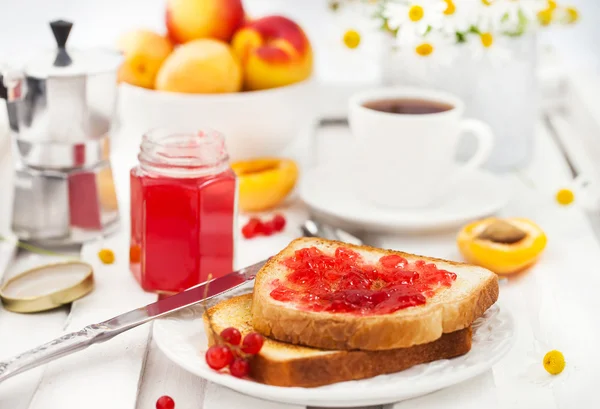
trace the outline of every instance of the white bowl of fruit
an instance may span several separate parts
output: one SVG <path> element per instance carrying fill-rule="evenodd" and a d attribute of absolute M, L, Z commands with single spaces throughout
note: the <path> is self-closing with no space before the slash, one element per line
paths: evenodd
<path fill-rule="evenodd" d="M 233 160 L 265 156 L 276 156 L 290 143 L 302 128 L 310 125 L 317 114 L 315 88 L 311 78 L 313 67 L 313 54 L 311 44 L 300 26 L 288 18 L 281 16 L 269 16 L 247 21 L 241 0 L 168 0 L 166 12 L 166 35 L 144 30 L 134 30 L 123 35 L 118 45 L 124 56 L 124 62 L 119 70 L 120 91 L 119 114 L 120 125 L 127 129 L 128 139 L 133 132 L 139 137 L 145 130 L 163 126 L 189 128 L 212 128 L 225 134 L 229 152 Z"/>

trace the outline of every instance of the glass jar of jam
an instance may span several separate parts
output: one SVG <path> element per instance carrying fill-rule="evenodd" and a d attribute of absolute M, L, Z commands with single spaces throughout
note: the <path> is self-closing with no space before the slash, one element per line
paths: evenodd
<path fill-rule="evenodd" d="M 233 270 L 237 207 L 236 194 L 237 190 L 236 177 L 229 164 L 223 136 L 219 133 L 211 130 L 199 131 L 183 131 L 164 129 L 156 129 L 144 135 L 138 156 L 139 164 L 130 171 L 131 193 L 131 226 L 130 269 L 145 291 L 169 294 L 179 292 L 206 281 L 209 275 L 215 278 L 229 273 Z"/>

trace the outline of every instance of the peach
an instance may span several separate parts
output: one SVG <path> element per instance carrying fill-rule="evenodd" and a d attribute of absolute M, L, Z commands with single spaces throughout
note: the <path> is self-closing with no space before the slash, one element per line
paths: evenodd
<path fill-rule="evenodd" d="M 170 39 L 176 43 L 185 43 L 192 40 L 204 38 L 213 38 L 228 42 L 231 40 L 233 34 L 244 22 L 245 14 L 241 0 L 168 0 L 166 8 L 166 24 Z"/>
<path fill-rule="evenodd" d="M 260 158 L 249 160 L 236 162 L 232 164 L 232 168 L 238 177 L 239 189 L 239 206 L 242 211 L 250 212 L 270 210 L 280 204 L 289 194 L 295 186 L 298 176 L 298 168 L 295 162 L 290 159 L 276 158 Z"/>
<path fill-rule="evenodd" d="M 117 48 L 123 53 L 124 61 L 118 70 L 118 81 L 146 88 L 153 88 L 156 76 L 162 64 L 172 51 L 173 47 L 172 43 L 165 37 L 151 31 L 145 30 L 134 30 L 124 34 L 118 39 Z"/>
<path fill-rule="evenodd" d="M 167 59 L 163 64 L 157 76 L 155 86 L 156 90 L 186 93 L 223 93 L 236 92 L 241 89 L 242 78 L 241 68 L 239 62 L 228 44 L 217 40 L 207 39 L 199 39 L 187 43 L 178 47 Z"/>
<path fill-rule="evenodd" d="M 300 26 L 288 18 L 280 16 L 270 16 L 248 22 L 234 35 L 232 42 L 233 49 L 240 59 L 244 68 L 244 88 L 248 90 L 257 90 L 274 88 L 291 84 L 307 79 L 312 74 L 313 66 L 313 55 L 310 42 Z"/>

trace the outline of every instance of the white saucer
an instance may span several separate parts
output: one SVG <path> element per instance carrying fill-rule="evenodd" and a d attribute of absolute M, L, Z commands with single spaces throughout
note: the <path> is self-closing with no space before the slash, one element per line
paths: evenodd
<path fill-rule="evenodd" d="M 466 174 L 462 182 L 436 206 L 419 209 L 395 209 L 377 206 L 359 197 L 353 184 L 353 178 L 348 176 L 348 173 L 338 167 L 324 165 L 304 172 L 299 191 L 302 199 L 314 212 L 350 227 L 382 232 L 415 231 L 426 231 L 458 227 L 470 221 L 491 215 L 504 207 L 510 198 L 510 187 L 508 181 L 487 171 L 477 170 Z"/>

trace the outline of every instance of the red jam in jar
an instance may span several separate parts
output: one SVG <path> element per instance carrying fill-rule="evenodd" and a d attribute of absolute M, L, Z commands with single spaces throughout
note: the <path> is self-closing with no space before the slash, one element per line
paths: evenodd
<path fill-rule="evenodd" d="M 236 192 L 236 177 L 229 164 L 223 136 L 215 131 L 188 132 L 159 129 L 144 135 L 139 155 L 139 164 L 130 171 L 131 193 L 131 226 L 130 269 L 145 291 L 163 293 L 176 293 L 206 281 L 209 275 L 215 278 L 229 273 L 233 270 L 237 207 Z"/>
<path fill-rule="evenodd" d="M 456 279 L 456 274 L 437 268 L 434 264 L 419 260 L 410 262 L 398 255 L 387 255 L 366 262 L 360 254 L 346 247 L 338 247 L 333 254 L 327 254 L 314 247 L 297 250 L 294 255 L 281 262 L 290 271 L 283 281 L 277 279 L 272 282 L 273 289 L 269 295 L 275 300 L 294 303 L 298 308 L 309 311 L 319 311 L 365 315 L 386 314 L 410 307 L 424 304 L 442 288 L 451 286 Z"/>

